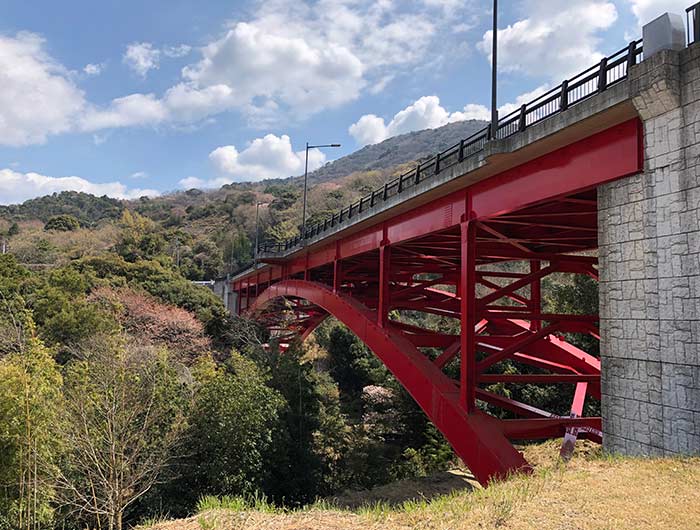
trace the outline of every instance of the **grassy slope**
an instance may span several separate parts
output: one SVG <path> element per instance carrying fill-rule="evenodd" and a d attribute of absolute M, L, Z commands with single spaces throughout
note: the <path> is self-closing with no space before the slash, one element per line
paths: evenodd
<path fill-rule="evenodd" d="M 399 504 L 379 503 L 355 510 L 338 509 L 325 502 L 300 511 L 281 512 L 262 502 L 246 505 L 240 501 L 230 501 L 227 509 L 213 507 L 211 501 L 200 514 L 189 519 L 159 523 L 152 526 L 160 530 L 267 529 L 293 530 L 310 529 L 442 529 L 446 530 L 475 529 L 543 530 L 556 529 L 685 529 L 700 528 L 700 458 L 674 459 L 636 459 L 603 457 L 597 452 L 588 451 L 578 455 L 566 466 L 559 465 L 550 457 L 557 452 L 552 443 L 526 449 L 530 461 L 539 463 L 532 476 L 516 476 L 485 489 L 468 487 L 427 500 L 406 501 Z M 399 490 L 418 486 L 415 481 L 397 484 Z M 386 498 L 399 498 L 395 492 Z"/>

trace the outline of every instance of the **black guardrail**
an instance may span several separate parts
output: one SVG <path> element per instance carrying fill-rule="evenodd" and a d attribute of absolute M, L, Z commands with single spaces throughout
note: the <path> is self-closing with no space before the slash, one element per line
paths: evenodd
<path fill-rule="evenodd" d="M 642 40 L 633 42 L 613 55 L 603 58 L 600 62 L 540 96 L 499 120 L 496 138 L 503 139 L 523 131 L 529 127 L 559 113 L 625 79 L 630 66 L 636 65 L 643 52 Z M 437 175 L 443 170 L 481 152 L 491 137 L 489 126 L 425 161 L 406 173 L 390 181 L 347 207 L 318 223 L 307 227 L 304 239 L 300 235 L 282 242 L 263 242 L 258 248 L 258 254 L 279 253 L 301 246 L 304 240 L 312 238 L 349 221 L 354 217 L 369 210 Z M 689 17 L 692 9 L 695 23 L 700 9 L 699 4 L 688 10 Z M 700 35 L 699 31 L 693 35 Z"/>

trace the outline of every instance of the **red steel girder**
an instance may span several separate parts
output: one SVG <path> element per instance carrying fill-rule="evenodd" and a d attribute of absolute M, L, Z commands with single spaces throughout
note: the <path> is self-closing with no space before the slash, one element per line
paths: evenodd
<path fill-rule="evenodd" d="M 251 307 L 269 328 L 276 328 L 284 347 L 297 337 L 303 339 L 329 314 L 338 318 L 365 342 L 408 390 L 482 483 L 516 469 L 529 468 L 507 439 L 528 439 L 563 435 L 568 443 L 578 436 L 600 441 L 600 418 L 581 418 L 585 397 L 600 398 L 600 360 L 564 341 L 557 333 L 587 333 L 597 338 L 596 316 L 542 314 L 540 281 L 550 273 L 585 274 L 597 279 L 597 258 L 582 253 L 597 247 L 596 185 L 640 171 L 640 122 L 634 119 L 434 200 L 402 208 L 400 214 L 382 216 L 381 221 L 337 234 L 330 242 L 311 245 L 282 262 L 236 279 L 232 288 L 239 293 L 239 311 Z M 562 417 L 490 392 L 478 387 L 497 382 L 507 384 L 575 384 L 576 390 L 570 416 Z M 398 309 L 460 319 L 461 335 L 442 333 L 389 319 L 389 312 Z M 517 369 L 525 365 L 547 372 L 499 375 L 483 373 L 507 357 Z M 503 408 L 525 419 L 503 421 L 479 411 L 477 401 Z M 441 370 L 459 354 L 461 371 L 459 381 L 453 381 Z M 442 350 L 434 360 L 417 349 L 430 347 Z M 522 262 L 524 267 L 511 271 L 499 265 L 505 262 Z M 295 302 L 285 306 L 275 303 L 281 297 Z M 493 263 L 499 270 L 482 270 Z"/>
<path fill-rule="evenodd" d="M 459 457 L 463 459 L 478 480 L 485 485 L 494 478 L 503 477 L 514 471 L 526 471 L 530 469 L 527 463 L 504 435 L 499 421 L 479 411 L 469 414 L 461 403 L 457 386 L 403 336 L 389 327 L 382 328 L 376 321 L 374 312 L 350 297 L 335 293 L 326 286 L 318 283 L 300 280 L 288 280 L 273 285 L 261 293 L 252 307 L 253 311 L 264 309 L 265 305 L 281 297 L 293 297 L 306 299 L 323 308 L 351 329 L 380 359 L 408 391 L 432 421 L 444 434 L 455 450 Z"/>
<path fill-rule="evenodd" d="M 566 196 L 594 188 L 602 183 L 637 173 L 643 169 L 639 154 L 642 137 L 640 120 L 634 119 L 615 126 L 467 187 L 411 209 L 374 225 L 315 248 L 309 256 L 308 268 L 315 268 L 334 261 L 377 251 L 382 241 L 389 241 L 394 245 L 456 227 L 466 215 L 474 215 L 481 220 L 514 213 L 526 207 L 557 198 L 578 205 L 592 202 Z M 273 266 L 272 281 L 305 271 L 307 265 L 305 255 L 294 255 L 282 266 Z M 466 211 L 466 195 L 470 195 L 471 211 Z M 236 280 L 239 284 L 249 278 L 253 281 L 255 274 Z"/>

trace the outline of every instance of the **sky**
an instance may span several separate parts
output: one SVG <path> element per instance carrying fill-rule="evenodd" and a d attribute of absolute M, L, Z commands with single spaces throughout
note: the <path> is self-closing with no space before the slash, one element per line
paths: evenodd
<path fill-rule="evenodd" d="M 190 187 L 215 188 L 227 183 L 303 174 L 305 143 L 341 143 L 341 148 L 310 151 L 310 169 L 388 137 L 464 119 L 489 119 L 492 0 L 251 0 L 247 1 L 125 0 L 3 0 L 0 4 L 0 205 L 64 190 L 75 190 L 121 198 L 152 196 Z M 692 0 L 501 0 L 499 8 L 499 107 L 505 113 L 640 37 L 642 25 L 667 10 L 681 14 Z"/>

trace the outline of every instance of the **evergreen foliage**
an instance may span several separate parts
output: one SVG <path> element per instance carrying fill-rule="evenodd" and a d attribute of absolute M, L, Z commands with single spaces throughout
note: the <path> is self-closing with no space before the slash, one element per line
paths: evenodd
<path fill-rule="evenodd" d="M 48 231 L 52 230 L 65 232 L 70 231 L 74 231 L 80 228 L 80 223 L 74 216 L 66 214 L 62 214 L 50 218 L 44 226 L 44 230 Z"/>

